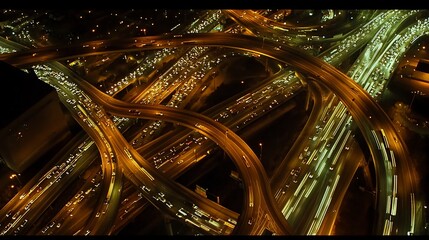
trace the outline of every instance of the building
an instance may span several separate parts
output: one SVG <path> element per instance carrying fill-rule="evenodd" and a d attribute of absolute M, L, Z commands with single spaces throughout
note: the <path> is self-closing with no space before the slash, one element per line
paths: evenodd
<path fill-rule="evenodd" d="M 20 173 L 26 169 L 38 160 L 53 147 L 69 136 L 70 132 L 65 109 L 59 100 L 58 95 L 55 89 L 49 85 L 38 79 L 33 70 L 29 69 L 27 72 L 0 61 L 0 82 L 2 85 L 0 89 L 0 104 L 1 108 L 0 129 L 0 159 L 13 171 Z"/>

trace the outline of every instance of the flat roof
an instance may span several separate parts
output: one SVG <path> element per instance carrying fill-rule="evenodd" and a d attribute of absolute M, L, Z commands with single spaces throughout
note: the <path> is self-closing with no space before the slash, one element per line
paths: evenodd
<path fill-rule="evenodd" d="M 429 60 L 423 59 L 419 59 L 419 61 L 416 67 L 416 71 L 425 72 L 425 73 L 429 73 Z"/>

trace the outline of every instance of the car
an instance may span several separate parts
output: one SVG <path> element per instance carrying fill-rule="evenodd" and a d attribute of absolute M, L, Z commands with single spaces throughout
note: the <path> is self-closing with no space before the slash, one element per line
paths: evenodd
<path fill-rule="evenodd" d="M 14 220 L 19 216 L 20 212 L 21 211 L 19 211 L 15 213 L 12 217 L 13 221 Z"/>
<path fill-rule="evenodd" d="M 295 183 L 297 183 L 297 178 L 298 177 L 294 176 L 293 181 Z"/>

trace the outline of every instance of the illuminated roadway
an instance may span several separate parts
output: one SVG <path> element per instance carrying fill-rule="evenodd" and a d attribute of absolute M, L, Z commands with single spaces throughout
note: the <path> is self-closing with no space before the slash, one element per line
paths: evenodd
<path fill-rule="evenodd" d="M 254 32 L 258 35 L 270 33 L 277 37 L 286 38 L 296 44 L 309 42 L 306 40 L 310 38 L 312 43 L 318 43 L 336 41 L 343 39 L 348 33 L 350 31 L 357 28 L 366 22 L 365 18 L 370 19 L 377 15 L 378 11 L 369 11 L 363 10 L 356 12 L 354 16 L 346 11 L 340 10 L 330 10 L 334 16 L 333 18 L 323 24 L 319 22 L 314 25 L 307 25 L 301 26 L 290 21 L 288 23 L 284 22 L 280 22 L 264 16 L 252 10 L 223 10 L 223 12 L 240 24 Z M 349 24 L 343 24 L 347 17 L 353 19 Z"/>
<path fill-rule="evenodd" d="M 345 104 L 350 110 L 355 119 L 362 120 L 357 122 L 362 131 L 366 124 L 374 124 L 374 119 L 378 119 L 386 122 L 382 124 L 384 129 L 393 128 L 390 122 L 386 121 L 387 117 L 381 110 L 361 88 L 350 79 L 342 73 L 326 64 L 320 60 L 314 59 L 314 57 L 304 56 L 300 52 L 284 46 L 280 50 L 278 47 L 271 45 L 266 40 L 265 49 L 254 47 L 251 38 L 235 35 L 228 38 L 226 34 L 210 34 L 214 41 L 197 39 L 193 35 L 187 40 L 185 36 L 179 39 L 185 41 L 184 45 L 197 45 L 220 46 L 224 43 L 228 46 L 243 50 L 250 50 L 276 59 L 292 65 L 312 76 L 324 83 L 338 96 L 342 99 Z M 372 112 L 372 121 L 364 122 L 362 117 L 369 118 L 365 112 Z M 56 50 L 52 53 L 52 59 L 57 59 L 57 55 L 65 52 L 61 48 L 60 52 Z M 398 154 L 398 162 L 406 158 L 406 151 L 402 150 L 405 154 Z M 43 61 L 48 61 L 51 56 L 41 53 Z M 7 61 L 18 66 L 21 59 Z M 162 47 L 166 47 L 167 44 L 155 43 L 160 45 L 152 48 Z M 395 136 L 389 134 L 388 137 L 393 143 Z M 177 46 L 180 44 L 178 39 L 172 38 L 171 42 L 176 41 Z M 233 44 L 239 38 L 240 46 Z M 363 109 L 369 104 L 367 111 L 358 111 Z M 322 71 L 317 71 L 313 70 L 319 68 L 322 67 Z M 86 54 L 99 54 L 101 53 L 89 52 Z M 366 140 L 371 140 L 367 133 Z M 337 79 L 342 79 L 346 82 L 337 81 Z M 78 53 L 75 55 L 86 55 L 83 53 Z M 285 58 L 290 55 L 293 54 L 292 58 Z M 308 62 L 312 62 L 313 66 L 309 65 Z M 107 51 L 109 46 L 102 51 Z M 327 69 L 330 72 L 322 72 Z M 404 148 L 401 144 L 398 148 Z M 37 54 L 33 58 L 37 59 Z M 336 85 L 331 84 L 336 81 Z M 28 64 L 33 63 L 30 60 Z M 378 129 L 373 127 L 371 129 Z M 372 145 L 374 148 L 374 141 Z"/>

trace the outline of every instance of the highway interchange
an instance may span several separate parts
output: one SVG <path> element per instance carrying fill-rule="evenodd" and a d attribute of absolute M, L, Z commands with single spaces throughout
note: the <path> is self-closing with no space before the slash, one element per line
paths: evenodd
<path fill-rule="evenodd" d="M 291 33 L 288 40 L 295 43 L 290 45 L 275 40 L 276 28 L 254 22 L 244 25 L 259 34 L 265 29 L 270 32 L 264 37 L 231 32 L 187 33 L 89 41 L 77 44 L 24 49 L 0 55 L 0 60 L 21 68 L 33 66 L 39 76 L 46 74 L 47 82 L 56 88 L 62 101 L 89 136 L 80 138 L 79 148 L 56 163 L 52 168 L 44 169 L 23 187 L 11 201 L 0 210 L 2 234 L 24 234 L 30 230 L 28 223 L 36 220 L 68 183 L 83 173 L 92 163 L 97 154 L 101 159 L 101 172 L 93 170 L 94 181 L 74 196 L 45 228 L 31 231 L 40 234 L 89 234 L 94 235 L 113 234 L 121 209 L 121 194 L 129 194 L 127 199 L 140 198 L 169 216 L 201 230 L 205 234 L 220 234 L 261 235 L 266 228 L 278 235 L 299 234 L 330 234 L 335 220 L 335 214 L 351 179 L 361 160 L 343 161 L 353 150 L 353 131 L 360 130 L 369 148 L 376 171 L 376 202 L 378 215 L 373 233 L 378 235 L 413 234 L 415 230 L 415 192 L 420 191 L 413 173 L 415 169 L 406 144 L 402 141 L 389 117 L 377 103 L 376 97 L 386 84 L 399 58 L 415 39 L 428 33 L 427 15 L 424 11 L 390 10 L 365 13 L 360 13 L 355 27 L 347 26 L 350 32 L 318 56 L 313 56 L 296 47 L 302 43 L 302 35 L 296 41 Z M 173 71 L 173 77 L 165 84 L 155 82 L 134 99 L 124 101 L 102 92 L 63 65 L 56 62 L 73 58 L 105 54 L 168 49 L 178 52 L 182 49 L 198 49 L 198 54 L 208 56 L 205 62 L 219 57 L 208 50 L 214 48 L 228 49 L 239 54 L 251 53 L 259 58 L 279 63 L 272 78 L 235 101 L 228 102 L 206 113 L 193 112 L 176 105 L 181 100 L 174 98 L 165 106 L 161 104 L 165 98 L 183 85 L 173 83 L 183 71 Z M 199 147 L 208 153 L 218 145 L 233 161 L 244 184 L 243 210 L 237 214 L 179 184 L 165 174 L 185 171 L 195 160 L 190 146 L 180 157 L 174 157 L 178 164 L 157 166 L 148 161 L 150 155 L 141 153 L 148 148 L 134 146 L 122 136 L 121 128 L 126 129 L 137 118 L 148 119 L 154 123 L 171 122 L 190 130 L 174 133 L 176 143 L 165 140 L 161 149 L 170 149 L 191 132 L 201 134 Z M 256 153 L 235 132 L 250 119 L 245 116 L 261 117 L 265 112 L 251 111 L 245 104 L 260 104 L 258 109 L 267 109 L 284 104 L 303 88 L 308 88 L 314 102 L 309 120 L 300 136 L 273 176 L 268 177 Z M 346 73 L 339 70 L 339 64 L 363 47 L 358 59 Z M 133 193 L 122 184 L 126 177 L 139 191 Z M 190 71 L 184 78 L 190 85 L 197 74 Z M 291 184 L 290 171 L 300 169 L 294 180 L 299 184 Z M 79 221 L 67 219 L 71 211 L 80 216 Z M 252 11 L 243 11 L 248 18 L 261 15 Z M 397 199 L 395 213 L 391 212 L 391 199 Z M 3 38 L 3 46 L 19 48 Z M 306 31 L 308 46 L 315 39 Z M 48 74 L 63 76 L 56 80 Z M 301 154 L 311 153 L 302 160 Z M 100 196 L 91 200 L 91 194 Z M 233 14 L 227 10 L 225 16 Z M 402 50 L 392 50 L 393 46 Z M 240 11 L 234 11 L 236 17 Z"/>

